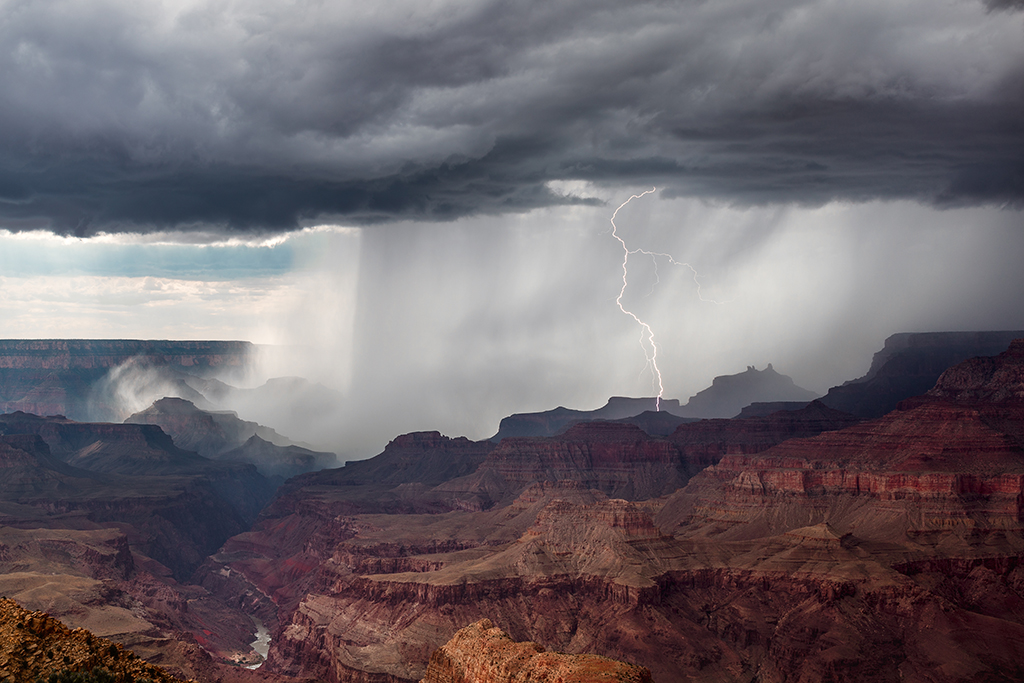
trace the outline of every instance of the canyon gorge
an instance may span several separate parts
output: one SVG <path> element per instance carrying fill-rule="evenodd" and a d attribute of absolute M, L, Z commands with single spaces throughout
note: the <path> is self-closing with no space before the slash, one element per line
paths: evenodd
<path fill-rule="evenodd" d="M 196 396 L 164 398 L 117 425 L 14 412 L 0 416 L 0 570 L 0 592 L 30 609 L 46 610 L 70 626 L 88 628 L 178 675 L 205 681 L 262 680 L 378 683 L 507 680 L 514 657 L 540 658 L 530 666 L 593 668 L 591 680 L 684 681 L 920 681 L 1019 680 L 1024 664 L 1024 332 L 897 335 L 877 354 L 869 374 L 810 402 L 789 393 L 756 401 L 738 416 L 705 419 L 652 411 L 649 399 L 614 399 L 600 411 L 555 411 L 509 417 L 493 439 L 478 441 L 423 431 L 398 436 L 376 457 L 333 467 L 332 456 L 213 405 L 221 380 L 176 369 Z M 271 634 L 268 658 L 254 671 L 231 664 L 261 664 L 251 649 L 256 618 Z M 744 380 L 717 381 L 699 403 L 711 405 L 715 390 Z M 30 407 L 31 388 L 10 406 Z M 748 367 L 747 379 L 775 378 Z M 191 358 L 191 368 L 217 363 Z"/>

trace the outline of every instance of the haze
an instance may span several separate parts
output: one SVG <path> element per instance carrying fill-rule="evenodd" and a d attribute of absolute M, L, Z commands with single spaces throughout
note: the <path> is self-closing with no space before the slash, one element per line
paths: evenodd
<path fill-rule="evenodd" d="M 667 396 L 684 400 L 718 376 L 768 364 L 817 392 L 863 373 L 885 337 L 899 331 L 1024 328 L 1024 219 L 1024 11 L 1020 2 L 962 0 L 937 6 L 928 2 L 540 3 L 399 3 L 381 9 L 360 4 L 165 3 L 3 3 L 0 27 L 0 335 L 7 337 L 242 339 L 283 347 L 251 381 L 295 373 L 340 392 L 338 403 L 318 412 L 278 411 L 270 425 L 348 457 L 370 456 L 395 435 L 418 428 L 487 438 L 505 414 L 556 407 L 595 408 L 612 395 L 652 395 L 637 325 L 617 309 L 623 249 L 610 235 L 610 213 L 633 193 L 659 189 L 622 210 L 616 223 L 632 248 L 669 253 L 698 271 L 703 301 L 689 269 L 632 257 L 627 301 L 654 329 Z"/>

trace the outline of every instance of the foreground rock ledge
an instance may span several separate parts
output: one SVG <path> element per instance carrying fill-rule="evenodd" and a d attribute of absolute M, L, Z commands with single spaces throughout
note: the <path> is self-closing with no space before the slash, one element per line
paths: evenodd
<path fill-rule="evenodd" d="M 630 665 L 590 653 L 573 655 L 549 652 L 534 642 L 516 642 L 489 620 L 484 619 L 459 630 L 450 641 L 435 651 L 431 657 L 425 676 L 419 683 L 652 683 L 651 674 L 645 667 Z"/>

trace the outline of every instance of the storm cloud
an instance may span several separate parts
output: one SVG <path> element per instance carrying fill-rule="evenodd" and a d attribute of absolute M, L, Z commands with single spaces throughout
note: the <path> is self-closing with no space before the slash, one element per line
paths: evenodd
<path fill-rule="evenodd" d="M 598 197 L 557 191 L 558 181 L 587 181 L 592 187 L 655 183 L 666 197 L 698 197 L 741 206 L 787 203 L 820 206 L 834 200 L 911 200 L 937 206 L 989 205 L 1019 207 L 1024 203 L 1024 19 L 1019 1 L 971 0 L 937 4 L 923 0 L 845 3 L 816 0 L 619 3 L 597 0 L 568 2 L 222 3 L 132 3 L 111 1 L 2 3 L 0 10 L 0 227 L 85 235 L 103 232 L 163 230 L 279 231 L 330 220 L 358 224 L 495 215 L 563 204 L 599 204 Z"/>

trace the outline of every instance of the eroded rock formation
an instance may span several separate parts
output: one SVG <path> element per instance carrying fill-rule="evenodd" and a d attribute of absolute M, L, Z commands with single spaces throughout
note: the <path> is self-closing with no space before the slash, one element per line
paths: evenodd
<path fill-rule="evenodd" d="M 456 452 L 473 457 L 447 461 L 443 436 L 410 436 L 402 449 L 417 448 L 429 460 L 460 463 L 451 474 L 477 463 L 472 472 L 427 485 L 396 474 L 391 499 L 449 501 L 447 507 L 368 508 L 354 474 L 307 475 L 292 483 L 252 532 L 232 539 L 204 570 L 215 592 L 228 589 L 268 596 L 280 616 L 268 665 L 273 672 L 316 676 L 327 681 L 415 681 L 424 677 L 426 657 L 466 624 L 488 617 L 500 622 L 513 639 L 568 653 L 592 653 L 647 666 L 656 680 L 952 681 L 1015 678 L 1024 659 L 1024 510 L 1024 452 L 1021 445 L 1020 346 L 1002 355 L 949 370 L 934 392 L 881 419 L 861 423 L 815 402 L 803 410 L 741 420 L 710 420 L 681 426 L 667 439 L 655 439 L 627 425 L 580 424 L 551 439 L 507 439 L 485 451 L 460 441 Z M 405 459 L 415 471 L 413 449 L 362 466 L 381 477 Z"/>
<path fill-rule="evenodd" d="M 142 424 L 155 425 L 172 438 L 175 444 L 181 448 L 191 450 L 211 459 L 230 462 L 252 463 L 264 476 L 285 478 L 335 465 L 338 461 L 334 453 L 318 452 L 298 444 L 269 428 L 250 421 L 241 420 L 234 411 L 203 411 L 189 401 L 175 397 L 165 397 L 155 402 L 147 409 L 134 414 L 125 419 L 125 424 Z"/>
<path fill-rule="evenodd" d="M 757 452 L 794 435 L 804 436 L 857 421 L 819 405 L 801 411 L 733 424 L 726 420 L 685 425 L 670 439 L 655 439 L 629 424 L 589 423 L 576 425 L 558 437 L 506 439 L 498 445 L 423 433 L 399 437 L 378 458 L 290 480 L 251 532 L 235 537 L 196 574 L 213 593 L 255 602 L 265 599 L 276 607 L 278 616 L 268 670 L 335 681 L 415 681 L 422 677 L 429 655 L 465 624 L 487 617 L 499 619 L 512 636 L 570 653 L 593 652 L 651 667 L 666 681 L 693 670 L 676 661 L 703 662 L 725 679 L 742 668 L 737 654 L 703 652 L 706 643 L 692 639 L 700 629 L 698 612 L 682 627 L 672 615 L 687 602 L 676 586 L 685 585 L 709 554 L 662 532 L 653 520 L 666 501 L 649 497 L 667 494 L 727 452 Z"/>
<path fill-rule="evenodd" d="M 1024 337 L 1024 331 L 992 331 L 988 332 L 944 332 L 895 334 L 886 339 L 882 350 L 875 354 L 868 372 L 862 377 L 832 388 L 821 401 L 830 407 L 865 418 L 879 417 L 896 408 L 900 401 L 925 393 L 934 385 L 938 377 L 947 369 L 971 358 L 994 356 L 1005 350 L 1013 340 Z"/>
<path fill-rule="evenodd" d="M 560 681 L 564 683 L 651 683 L 650 671 L 596 655 L 582 654 L 571 655 L 546 651 L 542 646 L 531 642 L 517 643 L 488 619 L 483 619 L 458 631 L 451 640 L 433 653 L 421 683 L 527 683 L 545 681 Z"/>

